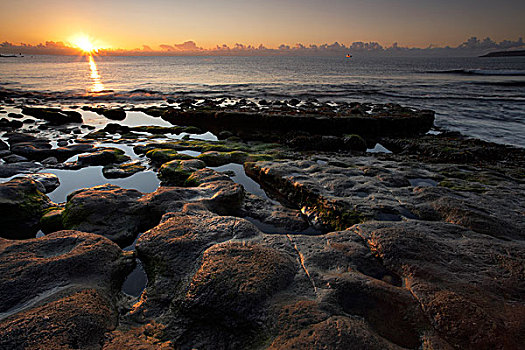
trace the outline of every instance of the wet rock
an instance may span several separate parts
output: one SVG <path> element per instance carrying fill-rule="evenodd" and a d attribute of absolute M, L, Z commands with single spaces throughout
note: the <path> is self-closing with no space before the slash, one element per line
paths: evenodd
<path fill-rule="evenodd" d="M 0 140 L 0 151 L 7 150 L 9 149 L 8 143 L 7 145 L 3 140 Z"/>
<path fill-rule="evenodd" d="M 0 129 L 5 129 L 10 130 L 20 128 L 24 125 L 23 124 L 21 121 L 17 120 L 9 120 L 5 118 L 1 118 L 0 121 Z"/>
<path fill-rule="evenodd" d="M 58 163 L 58 159 L 55 157 L 49 157 L 45 159 L 40 162 L 44 165 L 56 165 Z"/>
<path fill-rule="evenodd" d="M 35 173 L 24 175 L 24 177 L 31 179 L 41 186 L 39 186 L 39 190 L 43 193 L 49 193 L 55 190 L 60 184 L 58 176 L 54 174 L 50 173 Z"/>
<path fill-rule="evenodd" d="M 103 130 L 108 133 L 113 134 L 119 133 L 120 134 L 125 134 L 129 133 L 131 129 L 127 126 L 114 123 L 108 123 L 104 128 Z"/>
<path fill-rule="evenodd" d="M 231 163 L 243 164 L 248 157 L 247 153 L 241 151 L 223 152 L 211 151 L 200 154 L 197 158 L 202 161 L 208 166 L 216 167 L 219 166 Z"/>
<path fill-rule="evenodd" d="M 33 162 L 18 162 L 20 163 L 6 164 L 0 164 L 0 178 L 7 178 L 18 174 L 27 173 L 32 173 L 37 171 L 43 168 L 41 165 Z"/>
<path fill-rule="evenodd" d="M 97 149 L 93 152 L 89 154 L 83 155 L 78 155 L 78 163 L 84 166 L 89 166 L 106 165 L 116 163 L 121 163 L 129 160 L 130 159 L 121 149 L 115 148 L 105 148 L 101 149 Z"/>
<path fill-rule="evenodd" d="M 18 113 L 10 113 L 9 112 L 8 117 L 16 119 L 20 119 L 23 118 L 23 115 Z"/>
<path fill-rule="evenodd" d="M 170 161 L 175 160 L 186 160 L 194 158 L 185 154 L 181 154 L 176 150 L 170 149 L 156 148 L 150 150 L 145 153 L 146 157 L 150 159 L 155 164 L 163 164 Z"/>
<path fill-rule="evenodd" d="M 21 239 L 34 237 L 39 228 L 39 221 L 45 210 L 53 204 L 39 189 L 39 185 L 34 181 L 29 178 L 16 178 L 0 185 L 0 212 L 2 212 L 0 219 L 0 225 L 2 228 L 0 232 L 1 237 L 13 239 Z"/>
<path fill-rule="evenodd" d="M 48 234 L 59 231 L 64 230 L 64 227 L 62 219 L 64 208 L 52 207 L 44 214 L 40 220 L 40 226 L 41 230 L 44 234 Z"/>
<path fill-rule="evenodd" d="M 28 159 L 22 156 L 14 154 L 11 154 L 2 158 L 6 163 L 13 163 L 24 162 L 28 162 Z"/>
<path fill-rule="evenodd" d="M 173 186 L 180 186 L 191 187 L 196 186 L 199 184 L 195 181 L 188 180 L 195 170 L 191 168 L 181 166 L 181 161 L 177 160 L 173 160 L 163 164 L 159 170 L 158 176 L 162 181 L 162 185 Z"/>
<path fill-rule="evenodd" d="M 120 109 L 107 109 L 102 112 L 102 114 L 107 118 L 113 120 L 124 120 L 126 117 L 126 113 L 124 110 Z"/>
<path fill-rule="evenodd" d="M 416 157 L 422 161 L 430 163 L 446 163 L 482 165 L 503 165 L 511 168 L 516 167 L 524 169 L 525 165 L 525 149 L 488 142 L 476 139 L 471 139 L 456 133 L 449 132 L 438 135 L 426 135 L 416 138 L 385 138 L 380 141 L 384 146 L 396 153 Z"/>
<path fill-rule="evenodd" d="M 64 160 L 74 155 L 86 152 L 93 149 L 93 145 L 85 144 L 79 144 L 53 149 L 50 143 L 47 139 L 37 138 L 33 136 L 24 134 L 13 133 L 8 135 L 8 141 L 11 147 L 11 151 L 16 154 L 32 160 L 43 160 L 50 157 L 54 157 L 61 160 Z"/>
<path fill-rule="evenodd" d="M 36 118 L 38 119 L 45 120 L 51 124 L 58 125 L 70 123 L 83 123 L 82 117 L 80 113 L 75 111 L 63 111 L 59 109 L 53 108 L 40 108 L 26 107 L 22 109 L 22 113 Z"/>
<path fill-rule="evenodd" d="M 125 178 L 145 170 L 147 168 L 138 162 L 132 162 L 130 163 L 120 164 L 116 165 L 114 164 L 105 166 L 102 171 L 104 177 L 109 178 Z"/>
<path fill-rule="evenodd" d="M 0 347 L 12 349 L 33 348 L 98 348 L 103 341 L 105 332 L 115 328 L 117 321 L 117 310 L 113 295 L 118 291 L 125 276 L 133 267 L 133 260 L 129 253 L 124 253 L 114 244 L 101 236 L 73 231 L 61 231 L 41 238 L 22 241 L 13 241 L 0 239 L 0 266 L 2 287 L 0 295 L 3 301 L 0 307 Z"/>
<path fill-rule="evenodd" d="M 396 135 L 415 135 L 427 132 L 432 127 L 434 119 L 434 111 L 414 111 L 410 109 L 392 105 L 385 108 L 375 113 L 362 115 L 353 113 L 351 111 L 342 113 L 328 109 L 323 113 L 317 111 L 299 113 L 292 110 L 276 111 L 274 113 L 250 112 L 240 110 L 226 111 L 204 109 L 186 110 L 179 110 L 169 109 L 163 114 L 162 118 L 176 125 L 193 125 L 212 132 L 218 134 L 223 130 L 234 132 L 243 138 L 271 138 L 291 132 L 300 131 L 318 135 L 329 135 L 340 136 L 344 134 L 357 134 L 369 137 Z"/>

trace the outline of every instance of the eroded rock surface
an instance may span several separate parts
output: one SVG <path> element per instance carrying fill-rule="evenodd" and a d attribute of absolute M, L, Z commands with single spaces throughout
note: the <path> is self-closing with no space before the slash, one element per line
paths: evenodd
<path fill-rule="evenodd" d="M 19 241 L 0 239 L 1 296 L 3 301 L 0 311 L 0 347 L 8 349 L 47 348 L 61 349 L 80 348 L 100 348 L 106 332 L 115 328 L 118 318 L 116 295 L 125 276 L 133 268 L 134 262 L 131 253 L 124 253 L 112 242 L 102 236 L 75 231 L 61 231 L 42 238 Z"/>

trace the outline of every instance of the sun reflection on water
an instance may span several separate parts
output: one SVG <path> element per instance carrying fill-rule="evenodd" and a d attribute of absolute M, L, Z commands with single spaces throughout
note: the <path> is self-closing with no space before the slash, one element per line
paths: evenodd
<path fill-rule="evenodd" d="M 89 55 L 89 63 L 91 71 L 92 87 L 90 91 L 94 93 L 96 93 L 100 92 L 104 90 L 104 86 L 101 80 L 100 74 L 99 74 L 97 66 L 93 57 L 93 55 Z"/>

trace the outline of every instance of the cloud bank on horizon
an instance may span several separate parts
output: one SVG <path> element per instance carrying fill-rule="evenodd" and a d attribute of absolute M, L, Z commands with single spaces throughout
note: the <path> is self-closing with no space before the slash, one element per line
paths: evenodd
<path fill-rule="evenodd" d="M 268 48 L 263 45 L 255 46 L 238 43 L 232 46 L 224 44 L 208 49 L 200 47 L 193 41 L 189 41 L 179 44 L 161 44 L 157 49 L 147 45 L 130 50 L 122 49 L 100 49 L 97 55 L 108 56 L 129 56 L 134 55 L 151 56 L 155 55 L 176 56 L 206 55 L 239 56 L 266 56 L 279 55 L 300 56 L 304 55 L 337 56 L 349 53 L 354 55 L 421 56 L 469 56 L 478 55 L 498 50 L 506 50 L 525 49 L 525 44 L 522 38 L 515 40 L 505 40 L 497 42 L 487 37 L 482 40 L 472 37 L 455 47 L 446 46 L 442 47 L 431 45 L 424 48 L 410 47 L 403 47 L 395 43 L 390 46 L 383 46 L 376 42 L 354 42 L 348 45 L 338 43 L 317 45 L 313 44 L 307 46 L 302 44 L 289 45 L 283 44 L 276 48 Z M 61 42 L 48 41 L 35 45 L 22 43 L 18 44 L 5 41 L 0 44 L 0 53 L 44 54 L 53 55 L 83 55 L 82 51 L 72 45 Z"/>

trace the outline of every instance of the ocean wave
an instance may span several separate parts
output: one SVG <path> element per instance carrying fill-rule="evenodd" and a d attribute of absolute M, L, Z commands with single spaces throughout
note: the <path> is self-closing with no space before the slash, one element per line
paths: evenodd
<path fill-rule="evenodd" d="M 502 81 L 498 82 L 472 82 L 472 84 L 479 85 L 495 86 L 508 87 L 525 87 L 525 81 Z"/>
<path fill-rule="evenodd" d="M 432 71 L 428 71 L 425 73 L 434 74 L 441 74 L 462 75 L 468 75 L 491 76 L 525 76 L 525 70 L 496 70 L 474 69 L 454 69 L 452 70 Z"/>

